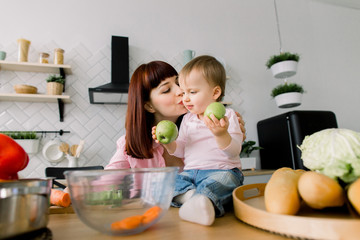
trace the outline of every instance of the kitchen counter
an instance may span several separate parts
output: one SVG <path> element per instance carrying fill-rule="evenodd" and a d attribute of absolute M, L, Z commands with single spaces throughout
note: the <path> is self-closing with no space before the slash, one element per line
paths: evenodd
<path fill-rule="evenodd" d="M 103 240 L 110 239 L 119 239 L 123 240 L 130 239 L 138 239 L 145 240 L 149 239 L 153 240 L 164 239 L 172 239 L 170 240 L 184 239 L 188 240 L 196 238 L 197 240 L 218 239 L 226 238 L 227 239 L 258 239 L 275 240 L 288 239 L 288 238 L 265 231 L 253 227 L 242 222 L 236 218 L 233 212 L 228 212 L 224 217 L 216 218 L 214 224 L 209 227 L 204 226 L 184 221 L 179 218 L 178 213 L 179 209 L 171 207 L 164 217 L 156 224 L 142 233 L 136 235 L 117 237 L 105 235 L 94 230 L 88 227 L 78 218 L 76 214 L 52 214 L 50 215 L 48 227 L 51 231 L 53 236 L 53 240 L 68 239 L 86 240 L 99 239 Z"/>
<path fill-rule="evenodd" d="M 248 176 L 253 176 L 266 175 L 270 175 L 276 170 L 264 169 L 257 169 L 253 170 L 242 170 L 243 173 L 245 177 Z"/>

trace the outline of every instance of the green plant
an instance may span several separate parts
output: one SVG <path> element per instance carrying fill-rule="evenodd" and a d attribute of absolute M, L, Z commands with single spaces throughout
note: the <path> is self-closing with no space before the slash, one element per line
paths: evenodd
<path fill-rule="evenodd" d="M 37 139 L 39 138 L 36 133 L 37 132 L 29 131 L 21 131 L 17 132 L 0 132 L 14 139 Z"/>
<path fill-rule="evenodd" d="M 271 66 L 279 62 L 286 61 L 294 61 L 298 62 L 300 60 L 300 56 L 298 54 L 294 53 L 295 54 L 288 52 L 283 52 L 285 53 L 281 53 L 278 55 L 274 55 L 269 58 L 270 59 L 266 62 L 266 66 L 269 70 L 271 67 Z"/>
<path fill-rule="evenodd" d="M 262 147 L 258 146 L 253 146 L 257 143 L 255 141 L 251 141 L 251 140 L 249 141 L 245 141 L 243 142 L 241 151 L 240 156 L 242 157 L 247 156 L 245 157 L 249 157 L 251 153 L 255 150 L 258 150 L 263 149 Z"/>
<path fill-rule="evenodd" d="M 63 76 L 59 75 L 60 76 L 55 75 L 51 75 L 45 80 L 48 82 L 55 82 L 63 84 L 65 83 L 65 80 Z"/>
<path fill-rule="evenodd" d="M 271 93 L 271 97 L 275 97 L 276 96 L 284 93 L 295 92 L 303 93 L 305 92 L 302 86 L 295 83 L 285 83 L 280 85 L 279 85 L 274 88 Z"/>

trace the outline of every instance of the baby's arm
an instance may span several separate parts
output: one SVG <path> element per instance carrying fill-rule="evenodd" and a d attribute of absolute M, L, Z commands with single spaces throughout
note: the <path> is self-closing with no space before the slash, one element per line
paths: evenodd
<path fill-rule="evenodd" d="M 231 142 L 232 138 L 228 131 L 229 124 L 229 120 L 226 116 L 223 118 L 219 120 L 212 114 L 210 120 L 206 115 L 204 118 L 204 122 L 205 124 L 210 130 L 213 133 L 219 148 L 221 149 L 225 149 Z"/>

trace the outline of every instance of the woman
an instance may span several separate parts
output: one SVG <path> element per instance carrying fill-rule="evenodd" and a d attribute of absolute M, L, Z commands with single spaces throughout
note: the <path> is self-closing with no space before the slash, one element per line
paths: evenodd
<path fill-rule="evenodd" d="M 154 61 L 147 64 L 140 65 L 135 71 L 131 78 L 128 94 L 128 105 L 125 125 L 126 131 L 126 135 L 121 136 L 117 142 L 117 151 L 111 159 L 109 164 L 104 169 L 142 168 L 151 167 L 157 167 L 176 166 L 183 167 L 182 159 L 177 158 L 168 154 L 159 143 L 157 143 L 152 139 L 151 130 L 160 120 L 170 120 L 176 123 L 179 127 L 183 116 L 187 111 L 182 102 L 182 93 L 177 82 L 177 72 L 172 66 L 165 62 L 159 61 Z M 241 127 L 243 133 L 245 133 L 244 122 L 238 114 Z"/>

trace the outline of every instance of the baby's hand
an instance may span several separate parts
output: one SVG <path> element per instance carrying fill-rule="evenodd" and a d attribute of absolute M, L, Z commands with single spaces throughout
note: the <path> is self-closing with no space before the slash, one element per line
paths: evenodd
<path fill-rule="evenodd" d="M 152 138 L 156 141 L 154 142 L 159 143 L 158 139 L 157 141 L 156 132 L 156 126 L 153 126 L 152 129 Z"/>
<path fill-rule="evenodd" d="M 236 115 L 240 126 L 241 132 L 242 130 L 243 137 L 243 141 L 245 141 L 246 137 L 246 133 L 245 124 L 244 120 L 243 120 L 241 115 L 237 112 L 235 112 Z"/>
<path fill-rule="evenodd" d="M 218 120 L 214 115 L 215 114 L 212 114 L 210 115 L 211 119 L 209 119 L 206 115 L 204 118 L 204 122 L 205 124 L 211 131 L 215 136 L 219 136 L 227 132 L 227 131 L 229 124 L 228 119 L 225 115 L 223 119 Z"/>

